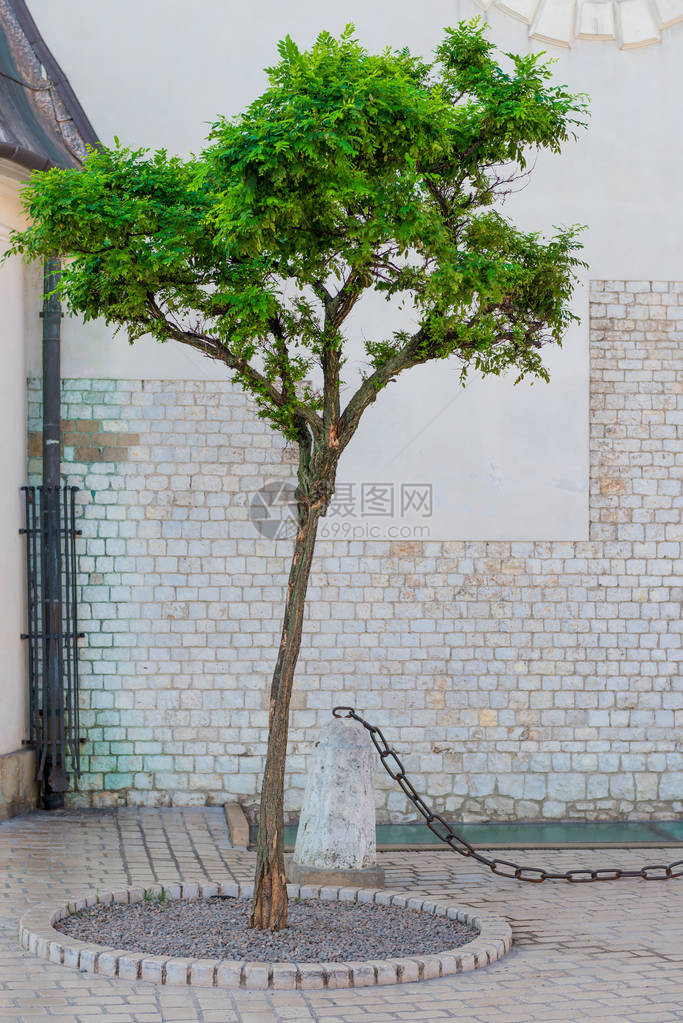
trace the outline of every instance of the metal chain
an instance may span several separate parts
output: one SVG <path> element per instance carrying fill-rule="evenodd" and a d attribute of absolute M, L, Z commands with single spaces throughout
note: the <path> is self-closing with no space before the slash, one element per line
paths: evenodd
<path fill-rule="evenodd" d="M 534 883 L 540 883 L 546 880 L 560 880 L 575 883 L 615 880 L 621 878 L 640 878 L 644 880 L 667 880 L 683 876 L 683 859 L 667 864 L 647 865 L 635 870 L 616 868 L 602 868 L 598 869 L 578 868 L 556 873 L 539 867 L 521 865 L 514 862 L 497 858 L 490 859 L 479 852 L 464 838 L 456 833 L 442 816 L 434 812 L 419 794 L 406 774 L 405 769 L 396 751 L 389 746 L 380 728 L 371 724 L 355 711 L 354 707 L 338 706 L 333 709 L 334 717 L 350 717 L 362 724 L 369 733 L 384 768 L 393 780 L 397 782 L 407 797 L 419 812 L 432 832 L 452 849 L 464 857 L 470 857 L 488 867 L 493 873 L 507 878 Z"/>

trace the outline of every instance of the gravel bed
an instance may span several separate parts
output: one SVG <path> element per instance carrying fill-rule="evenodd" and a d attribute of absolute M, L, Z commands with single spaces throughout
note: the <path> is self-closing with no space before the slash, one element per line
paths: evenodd
<path fill-rule="evenodd" d="M 471 925 L 396 907 L 314 900 L 291 900 L 289 907 L 289 928 L 277 933 L 253 930 L 248 927 L 251 899 L 215 897 L 200 900 L 144 901 L 128 905 L 114 904 L 95 906 L 57 922 L 54 929 L 81 940 L 126 950 L 158 955 L 221 959 L 240 959 L 268 962 L 338 962 L 437 953 L 463 945 L 476 937 L 479 931 Z"/>

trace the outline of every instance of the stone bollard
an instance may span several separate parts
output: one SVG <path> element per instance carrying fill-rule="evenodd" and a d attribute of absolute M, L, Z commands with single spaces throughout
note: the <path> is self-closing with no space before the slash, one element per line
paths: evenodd
<path fill-rule="evenodd" d="M 376 865 L 375 810 L 373 778 L 375 763 L 374 750 L 369 734 L 360 723 L 350 718 L 335 718 L 321 730 L 312 754 L 294 853 L 287 870 L 288 879 L 295 884 L 382 887 L 384 883 L 384 871 Z"/>

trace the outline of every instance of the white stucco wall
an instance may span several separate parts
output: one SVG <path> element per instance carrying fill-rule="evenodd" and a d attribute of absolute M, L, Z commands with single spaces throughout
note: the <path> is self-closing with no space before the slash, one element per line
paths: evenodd
<path fill-rule="evenodd" d="M 368 48 L 409 44 L 414 51 L 429 54 L 441 36 L 442 27 L 481 12 L 473 0 L 432 0 L 424 5 L 388 0 L 351 0 L 343 6 L 265 0 L 253 6 L 207 0 L 196 6 L 184 0 L 60 0 L 32 0 L 32 11 L 103 140 L 159 147 L 183 153 L 200 148 L 208 125 L 219 113 L 236 113 L 264 87 L 263 67 L 274 61 L 276 41 L 288 32 L 305 46 L 322 27 L 337 33 L 350 20 Z M 399 381 L 368 414 L 339 471 L 344 481 L 422 481 L 434 483 L 436 508 L 431 524 L 431 539 L 586 539 L 588 526 L 588 361 L 586 293 L 582 286 L 575 299 L 583 323 L 570 331 L 563 350 L 548 353 L 552 384 L 512 387 L 510 380 L 474 382 L 461 393 L 455 365 L 426 367 Z M 489 12 L 492 39 L 504 50 L 545 49 L 557 58 L 556 79 L 592 96 L 591 128 L 558 157 L 540 157 L 528 188 L 507 202 L 506 211 L 530 229 L 550 230 L 553 224 L 587 223 L 585 256 L 591 267 L 585 279 L 680 279 L 683 275 L 680 166 L 683 153 L 680 107 L 674 100 L 683 52 L 683 23 L 665 30 L 659 44 L 625 52 L 613 42 L 578 40 L 570 50 L 528 40 L 528 26 L 493 8 Z M 169 342 L 161 356 L 153 342 L 140 342 L 132 349 L 122 336 L 112 342 L 106 327 L 64 324 L 64 376 L 73 377 L 192 379 L 220 378 L 220 369 Z M 30 368 L 38 373 L 39 326 L 35 323 Z M 364 325 L 370 332 L 383 307 L 370 308 Z"/>
<path fill-rule="evenodd" d="M 0 355 L 2 370 L 0 401 L 0 475 L 3 491 L 0 509 L 0 754 L 11 752 L 21 747 L 22 739 L 27 737 L 25 657 L 20 635 L 24 627 L 24 547 L 18 532 L 22 524 L 22 507 L 20 487 L 26 483 L 26 355 L 24 341 L 24 269 L 18 260 L 13 259 L 0 268 Z M 25 176 L 11 165 L 0 160 L 0 250 L 4 250 L 10 229 L 19 226 L 20 214 L 17 196 L 20 179 Z"/>

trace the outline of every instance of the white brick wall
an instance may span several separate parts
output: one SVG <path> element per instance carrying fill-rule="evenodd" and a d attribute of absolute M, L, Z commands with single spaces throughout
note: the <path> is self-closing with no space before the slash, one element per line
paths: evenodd
<path fill-rule="evenodd" d="M 681 679 L 681 444 L 683 283 L 606 281 L 593 283 L 591 313 L 591 541 L 558 543 L 320 542 L 310 589 L 310 605 L 293 703 L 287 806 L 298 810 L 311 740 L 337 702 L 355 703 L 395 741 L 416 781 L 439 809 L 469 819 L 668 817 L 683 812 L 683 685 Z M 213 382 L 64 381 L 64 416 L 70 420 L 101 419 L 101 430 L 140 436 L 123 461 L 67 464 L 69 480 L 82 486 L 82 672 L 83 776 L 73 802 L 178 804 L 257 800 L 267 721 L 267 697 L 288 563 L 288 544 L 258 539 L 246 516 L 249 494 L 266 480 L 290 477 L 292 456 L 251 412 L 244 394 Z M 380 818 L 411 817 L 404 797 L 377 774 Z M 32 430 L 40 416 L 38 384 L 30 382 Z"/>

